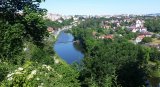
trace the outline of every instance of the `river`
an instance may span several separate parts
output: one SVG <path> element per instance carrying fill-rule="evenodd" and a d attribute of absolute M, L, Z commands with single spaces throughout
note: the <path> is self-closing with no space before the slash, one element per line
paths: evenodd
<path fill-rule="evenodd" d="M 55 51 L 58 55 L 59 56 L 69 64 L 72 64 L 74 62 L 80 62 L 83 57 L 84 57 L 83 53 L 74 47 L 74 43 L 72 42 L 74 39 L 73 35 L 69 33 L 67 33 L 63 31 L 59 34 L 59 35 L 57 40 L 55 44 L 54 45 L 54 49 Z"/>

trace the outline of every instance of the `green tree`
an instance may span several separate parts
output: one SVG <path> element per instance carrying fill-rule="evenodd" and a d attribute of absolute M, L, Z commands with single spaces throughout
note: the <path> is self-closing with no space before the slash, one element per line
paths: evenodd
<path fill-rule="evenodd" d="M 0 14 L 0 36 L 1 34 L 0 41 L 0 58 L 14 58 L 12 57 L 22 51 L 24 44 L 24 42 L 28 41 L 32 42 L 38 46 L 42 47 L 43 45 L 42 40 L 43 42 L 43 38 L 47 35 L 46 27 L 45 24 L 43 20 L 43 15 L 45 14 L 46 10 L 39 8 L 39 4 L 43 1 L 41 0 L 34 0 L 36 1 L 30 0 L 2 0 Z"/>
<path fill-rule="evenodd" d="M 78 72 L 73 69 L 67 65 L 63 64 L 51 65 L 37 63 L 35 62 L 28 61 L 23 64 L 24 65 L 19 66 L 15 69 L 11 70 L 13 71 L 8 72 L 7 77 L 0 83 L 0 87 L 36 87 L 40 86 L 49 87 L 79 87 L 79 84 L 77 79 L 76 79 L 78 76 Z"/>
<path fill-rule="evenodd" d="M 80 70 L 80 74 L 79 79 L 81 82 L 81 86 L 90 87 L 90 86 L 109 87 L 115 87 L 119 86 L 130 87 L 136 87 L 145 85 L 144 81 L 146 80 L 144 78 L 146 75 L 145 69 L 142 67 L 142 63 L 140 63 L 141 59 L 143 63 L 143 57 L 147 57 L 148 59 L 148 55 L 146 52 L 143 54 L 139 54 L 141 48 L 140 48 L 132 43 L 128 42 L 124 37 L 115 37 L 115 39 L 113 40 L 103 39 L 105 40 L 99 39 L 97 39 L 92 36 L 92 31 L 89 27 L 85 29 L 77 27 L 79 28 L 73 29 L 73 35 L 77 38 L 75 39 L 80 39 L 81 42 L 83 46 L 85 54 L 85 58 L 84 59 Z M 119 30 L 119 33 L 123 33 L 125 35 L 128 33 L 124 30 Z M 127 71 L 130 70 L 130 72 Z M 125 74 L 125 78 L 124 76 Z"/>
<path fill-rule="evenodd" d="M 159 24 L 160 20 L 159 18 L 155 18 L 157 19 L 154 18 L 152 19 L 148 19 L 145 21 L 145 25 L 149 31 L 157 33 L 160 32 L 160 22 Z"/>
<path fill-rule="evenodd" d="M 143 43 L 147 43 L 152 42 L 152 38 L 150 37 L 144 37 L 142 40 Z"/>

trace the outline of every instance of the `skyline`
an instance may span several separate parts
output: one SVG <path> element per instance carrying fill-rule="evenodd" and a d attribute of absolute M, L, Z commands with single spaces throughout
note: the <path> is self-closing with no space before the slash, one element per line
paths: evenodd
<path fill-rule="evenodd" d="M 48 11 L 48 13 L 52 13 L 66 15 L 110 15 L 127 14 L 142 14 L 159 13 L 160 11 L 160 5 L 159 7 L 160 0 L 141 0 L 108 0 L 75 0 L 46 0 L 46 1 L 40 4 L 41 9 L 42 8 L 46 8 Z"/>

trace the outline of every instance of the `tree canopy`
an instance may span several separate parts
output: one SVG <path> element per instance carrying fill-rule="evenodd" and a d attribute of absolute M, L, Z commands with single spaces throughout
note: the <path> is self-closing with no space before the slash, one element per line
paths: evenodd
<path fill-rule="evenodd" d="M 148 31 L 155 32 L 156 33 L 160 32 L 160 18 L 158 17 L 159 18 L 150 19 L 146 19 L 145 24 L 146 28 L 147 26 Z"/>
<path fill-rule="evenodd" d="M 81 83 L 81 86 L 90 87 L 90 86 L 101 87 L 141 87 L 146 86 L 146 78 L 143 78 L 151 74 L 151 72 L 155 71 L 151 68 L 158 66 L 158 63 L 154 64 L 157 66 L 150 66 L 149 62 L 154 61 L 159 61 L 158 56 L 160 56 L 158 51 L 159 50 L 146 47 L 140 45 L 136 45 L 130 42 L 126 39 L 128 32 L 127 30 L 121 29 L 117 30 L 116 33 L 121 34 L 125 37 L 114 37 L 114 39 L 101 39 L 95 38 L 91 33 L 97 29 L 90 29 L 89 27 L 83 28 L 80 26 L 78 26 L 72 30 L 72 32 L 75 37 L 75 39 L 79 39 L 81 43 L 81 45 L 85 54 L 85 57 L 80 68 L 80 74 L 79 79 Z M 135 36 L 134 35 L 130 37 L 130 39 Z M 87 25 L 90 26 L 94 26 L 92 25 Z"/>
<path fill-rule="evenodd" d="M 12 57 L 20 52 L 23 48 L 26 41 L 30 41 L 37 45 L 38 46 L 43 46 L 43 44 L 42 42 L 47 33 L 46 27 L 43 20 L 43 16 L 47 10 L 39 8 L 39 4 L 43 1 L 41 0 L 2 0 L 0 6 L 1 6 L 0 15 L 0 36 L 1 34 L 0 41 L 1 41 L 0 46 L 0 57 L 3 58 L 7 58 Z"/>

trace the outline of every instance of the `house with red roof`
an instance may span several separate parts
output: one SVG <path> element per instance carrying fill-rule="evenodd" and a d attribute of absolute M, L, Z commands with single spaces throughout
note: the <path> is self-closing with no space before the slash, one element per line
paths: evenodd
<path fill-rule="evenodd" d="M 101 36 L 97 37 L 100 39 L 113 39 L 113 35 L 103 35 Z"/>
<path fill-rule="evenodd" d="M 104 39 L 113 39 L 113 35 L 106 35 L 105 34 Z"/>
<path fill-rule="evenodd" d="M 144 35 L 140 35 L 136 38 L 135 42 L 138 43 L 142 41 L 142 39 L 146 36 Z"/>
<path fill-rule="evenodd" d="M 144 35 L 146 37 L 151 37 L 153 35 L 149 32 L 140 32 L 139 36 L 140 35 Z"/>

